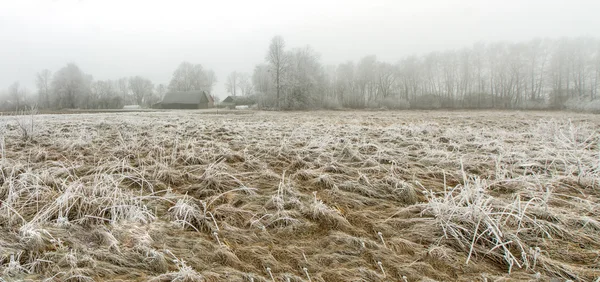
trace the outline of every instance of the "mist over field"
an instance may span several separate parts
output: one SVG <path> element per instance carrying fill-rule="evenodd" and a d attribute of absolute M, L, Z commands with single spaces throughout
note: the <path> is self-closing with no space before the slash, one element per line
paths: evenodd
<path fill-rule="evenodd" d="M 219 101 L 231 95 L 251 95 L 264 102 L 260 107 L 293 109 L 316 108 L 425 108 L 473 107 L 486 108 L 561 108 L 587 104 L 580 99 L 594 100 L 598 89 L 600 20 L 595 13 L 600 7 L 596 1 L 430 1 L 411 3 L 400 1 L 306 1 L 296 4 L 273 1 L 227 1 L 211 3 L 146 1 L 15 1 L 4 3 L 0 15 L 0 35 L 2 46 L 0 72 L 1 105 L 4 110 L 13 110 L 23 104 L 36 105 L 41 108 L 113 108 L 133 104 L 148 107 L 160 100 L 168 90 L 205 89 Z M 68 98 L 58 89 L 57 76 L 69 63 L 77 66 L 82 85 L 74 91 L 76 96 Z M 178 87 L 173 85 L 174 73 L 184 62 L 203 70 L 187 78 L 200 81 L 194 86 Z M 274 60 L 267 58 L 275 36 L 281 39 L 281 80 L 276 84 Z M 80 101 L 74 103 L 57 101 L 72 98 Z"/>
<path fill-rule="evenodd" d="M 320 282 L 361 281 L 600 281 L 600 28 L 598 1 L 305 1 L 54 1 L 6 1 L 0 5 L 0 281 L 203 281 Z"/>

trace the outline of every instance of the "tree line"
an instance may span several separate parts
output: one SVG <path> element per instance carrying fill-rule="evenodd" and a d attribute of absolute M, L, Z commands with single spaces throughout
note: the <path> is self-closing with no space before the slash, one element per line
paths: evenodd
<path fill-rule="evenodd" d="M 194 64 L 187 62 L 182 62 L 173 73 L 171 81 L 168 85 L 161 84 L 155 85 L 150 80 L 140 76 L 125 77 L 114 80 L 94 80 L 92 76 L 83 72 L 75 63 L 70 63 L 54 73 L 46 69 L 36 73 L 35 82 L 38 91 L 32 94 L 28 89 L 20 86 L 19 82 L 12 83 L 2 95 L 0 110 L 20 110 L 34 106 L 40 109 L 120 109 L 125 105 L 134 104 L 143 107 L 150 107 L 155 103 L 160 101 L 168 90 L 177 91 L 203 90 L 210 93 L 217 81 L 215 73 L 211 70 L 204 69 L 201 64 Z"/>
<path fill-rule="evenodd" d="M 246 96 L 256 101 L 260 108 L 281 110 L 386 108 L 391 109 L 484 108 L 513 109 L 561 109 L 570 103 L 586 104 L 597 100 L 600 76 L 600 39 L 586 37 L 551 39 L 535 39 L 525 42 L 512 43 L 506 42 L 478 43 L 468 48 L 408 56 L 394 63 L 378 60 L 375 55 L 366 56 L 356 62 L 350 61 L 335 65 L 323 66 L 319 53 L 309 46 L 289 49 L 282 36 L 275 36 L 271 41 L 263 62 L 255 66 L 252 74 L 234 71 L 226 78 L 225 87 L 232 96 Z M 146 108 L 158 102 L 167 91 L 205 90 L 210 93 L 217 81 L 215 73 L 197 64 L 182 62 L 174 72 L 169 85 L 155 85 L 148 79 L 138 76 L 109 80 L 95 80 L 74 64 L 69 64 L 54 73 L 43 69 L 36 76 L 37 95 L 30 95 L 29 91 L 14 83 L 3 93 L 0 106 L 4 110 L 35 104 L 40 108 L 58 109 L 69 108 L 101 109 L 122 107 L 126 104 L 136 104 Z"/>
<path fill-rule="evenodd" d="M 343 108 L 391 108 L 395 109 L 480 108 L 521 109 L 562 109 L 568 101 L 584 102 L 597 100 L 600 75 L 600 40 L 593 38 L 535 39 L 530 41 L 517 43 L 499 42 L 488 44 L 478 43 L 469 48 L 428 53 L 421 56 L 408 56 L 395 63 L 380 61 L 375 55 L 365 57 L 356 62 L 349 61 L 335 66 L 322 66 L 319 54 L 309 47 L 287 50 L 283 37 L 277 36 L 272 39 L 263 64 L 256 65 L 252 78 L 253 92 L 262 107 L 280 109 Z"/>

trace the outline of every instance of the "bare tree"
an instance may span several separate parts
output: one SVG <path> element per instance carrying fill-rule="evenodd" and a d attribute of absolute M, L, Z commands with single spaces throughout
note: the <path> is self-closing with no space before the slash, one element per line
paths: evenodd
<path fill-rule="evenodd" d="M 360 97 L 356 97 L 358 98 L 356 102 L 360 107 L 364 107 L 366 102 L 371 101 L 375 98 L 376 88 L 376 73 L 377 61 L 376 56 L 372 55 L 364 57 L 360 60 L 357 66 L 356 77 L 356 81 L 358 88 Z"/>
<path fill-rule="evenodd" d="M 120 96 L 121 94 L 123 98 L 126 98 L 129 94 L 128 82 L 128 78 L 126 77 L 122 77 L 117 80 L 117 86 Z"/>
<path fill-rule="evenodd" d="M 50 70 L 45 69 L 36 74 L 36 85 L 38 89 L 38 104 L 43 108 L 49 108 L 50 106 L 51 78 L 52 74 Z"/>
<path fill-rule="evenodd" d="M 287 77 L 287 82 L 289 90 L 285 98 L 286 103 L 285 106 L 289 109 L 308 109 L 317 106 L 323 100 L 320 99 L 325 91 L 323 88 L 326 80 L 323 68 L 319 61 L 320 57 L 309 45 L 305 47 L 293 50 L 288 57 L 288 61 L 289 65 Z"/>
<path fill-rule="evenodd" d="M 282 76 L 287 66 L 287 57 L 284 50 L 285 46 L 285 42 L 282 36 L 276 36 L 272 39 L 266 59 L 269 63 L 271 68 L 272 74 L 274 78 L 276 91 L 276 106 L 279 110 L 280 106 L 280 99 L 282 87 L 281 80 L 282 80 Z"/>
<path fill-rule="evenodd" d="M 203 90 L 212 93 L 212 88 L 217 81 L 214 72 L 210 70 L 205 71 L 201 64 L 194 64 L 187 62 L 182 62 L 174 72 L 171 80 L 169 84 L 169 89 L 173 91 L 182 91 Z"/>
<path fill-rule="evenodd" d="M 256 66 L 253 73 L 252 78 L 252 83 L 254 88 L 259 94 L 264 95 L 268 94 L 271 88 L 272 82 L 269 72 L 269 66 L 262 64 Z"/>
<path fill-rule="evenodd" d="M 236 96 L 236 91 L 238 87 L 238 73 L 235 71 L 234 71 L 228 75 L 225 85 L 227 92 L 232 94 L 232 96 Z"/>
<path fill-rule="evenodd" d="M 173 74 L 173 76 L 169 85 L 169 89 L 176 91 L 187 91 L 194 90 L 195 86 L 195 81 L 197 81 L 197 75 L 194 69 L 194 65 L 188 62 L 182 62 L 178 67 Z"/>
<path fill-rule="evenodd" d="M 355 108 L 359 106 L 356 99 L 357 93 L 356 78 L 355 80 L 356 73 L 355 66 L 353 62 L 349 62 L 340 64 L 336 70 L 336 80 L 335 85 L 336 89 L 335 92 L 338 100 L 346 107 Z"/>
<path fill-rule="evenodd" d="M 594 100 L 597 96 L 598 91 L 598 87 L 600 87 L 599 78 L 600 80 L 600 40 L 596 45 L 595 59 L 593 62 L 594 67 L 595 71 L 594 80 L 594 85 L 591 91 L 591 99 Z"/>
<path fill-rule="evenodd" d="M 108 109 L 123 108 L 123 98 L 118 89 L 118 81 L 105 80 L 105 81 L 100 80 L 92 82 L 90 89 L 89 103 L 91 108 L 102 109 Z"/>
<path fill-rule="evenodd" d="M 213 70 L 209 70 L 207 71 L 206 72 L 206 88 L 208 93 L 211 93 L 214 86 L 218 81 L 215 73 Z"/>
<path fill-rule="evenodd" d="M 529 42 L 527 46 L 527 57 L 529 77 L 529 92 L 530 100 L 537 100 L 541 93 L 543 82 L 544 68 L 546 64 L 547 58 L 547 48 L 544 43 L 541 39 L 536 39 Z"/>
<path fill-rule="evenodd" d="M 20 86 L 19 82 L 15 82 L 9 86 L 8 91 L 10 101 L 16 111 L 18 111 L 21 107 L 24 101 L 23 89 L 20 88 Z"/>
<path fill-rule="evenodd" d="M 484 65 L 485 45 L 481 43 L 476 43 L 473 47 L 473 62 L 476 73 L 477 87 L 476 94 L 477 99 L 476 103 L 471 104 L 477 107 L 481 107 L 482 105 L 483 94 L 485 90 L 485 72 Z"/>
<path fill-rule="evenodd" d="M 155 92 L 156 94 L 159 99 L 162 99 L 166 93 L 167 93 L 168 89 L 164 84 L 158 84 L 157 86 L 156 84 Z"/>
<path fill-rule="evenodd" d="M 508 55 L 507 61 L 509 65 L 509 78 L 511 82 L 509 86 L 509 96 L 507 96 L 508 101 L 507 107 L 514 108 L 522 107 L 521 106 L 523 102 L 523 93 L 526 88 L 528 84 L 525 78 L 526 76 L 526 67 L 524 58 L 526 45 L 522 44 L 513 44 L 510 49 Z"/>
<path fill-rule="evenodd" d="M 376 71 L 377 79 L 377 86 L 378 92 L 377 90 L 378 97 L 382 100 L 387 98 L 393 94 L 393 86 L 397 77 L 397 69 L 393 65 L 384 62 L 380 62 L 377 66 L 377 73 Z"/>
<path fill-rule="evenodd" d="M 60 108 L 75 108 L 83 106 L 88 102 L 81 98 L 88 96 L 91 81 L 91 77 L 84 74 L 77 65 L 70 63 L 54 74 L 52 85 L 52 90 L 54 97 L 53 106 Z"/>
<path fill-rule="evenodd" d="M 102 82 L 103 81 L 93 81 L 90 85 L 90 93 L 88 97 L 90 105 L 91 105 L 90 108 L 99 108 L 99 101 L 102 94 L 102 88 L 101 90 Z"/>
<path fill-rule="evenodd" d="M 246 73 L 238 73 L 238 80 L 237 84 L 241 92 L 242 97 L 243 96 L 247 96 L 252 94 L 253 88 L 252 81 L 251 83 L 250 76 Z"/>
<path fill-rule="evenodd" d="M 129 89 L 131 92 L 137 105 L 144 106 L 148 106 L 148 100 L 151 98 L 154 87 L 153 83 L 149 80 L 138 76 L 136 76 L 129 79 Z"/>

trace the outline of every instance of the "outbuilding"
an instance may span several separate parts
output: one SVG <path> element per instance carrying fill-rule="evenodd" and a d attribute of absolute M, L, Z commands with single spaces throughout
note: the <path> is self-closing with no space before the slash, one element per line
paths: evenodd
<path fill-rule="evenodd" d="M 244 106 L 249 107 L 255 104 L 256 104 L 256 100 L 254 96 L 229 96 L 226 98 L 221 102 L 221 106 L 226 107 L 232 108 L 236 108 L 240 106 Z"/>
<path fill-rule="evenodd" d="M 153 108 L 168 109 L 203 109 L 212 108 L 214 105 L 214 98 L 205 91 L 171 91 L 166 93 L 162 101 L 158 103 L 153 105 Z"/>

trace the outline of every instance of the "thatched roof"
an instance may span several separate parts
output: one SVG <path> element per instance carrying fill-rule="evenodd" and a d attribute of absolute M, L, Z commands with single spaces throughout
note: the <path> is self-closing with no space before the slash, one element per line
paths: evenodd
<path fill-rule="evenodd" d="M 212 102 L 212 97 L 204 91 L 172 91 L 167 93 L 166 93 L 162 101 L 162 104 L 196 104 L 207 103 Z"/>

